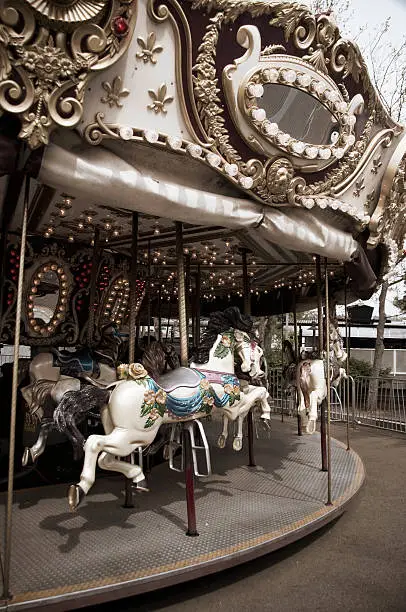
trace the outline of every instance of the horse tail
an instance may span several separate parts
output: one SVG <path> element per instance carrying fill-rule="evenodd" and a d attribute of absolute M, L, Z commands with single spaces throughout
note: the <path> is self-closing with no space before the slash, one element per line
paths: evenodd
<path fill-rule="evenodd" d="M 109 401 L 110 394 L 109 390 L 91 386 L 87 386 L 79 391 L 69 391 L 64 394 L 54 413 L 54 421 L 58 430 L 63 433 L 69 429 L 73 423 L 77 424 L 84 420 L 86 414 L 91 411 L 98 410 Z"/>

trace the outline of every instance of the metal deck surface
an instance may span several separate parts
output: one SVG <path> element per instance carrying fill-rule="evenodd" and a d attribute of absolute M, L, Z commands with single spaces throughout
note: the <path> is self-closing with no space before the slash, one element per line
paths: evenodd
<path fill-rule="evenodd" d="M 136 508 L 122 509 L 123 479 L 120 475 L 99 479 L 75 514 L 69 513 L 64 485 L 21 490 L 15 494 L 11 575 L 12 600 L 8 604 L 8 610 L 72 609 L 76 606 L 95 603 L 159 588 L 223 569 L 277 549 L 319 528 L 342 513 L 345 505 L 359 489 L 363 481 L 364 471 L 360 458 L 352 451 L 348 451 L 337 441 L 332 440 L 332 506 L 325 506 L 327 494 L 327 474 L 320 471 L 320 434 L 297 436 L 293 419 L 282 424 L 274 418 L 270 437 L 261 437 L 255 444 L 256 468 L 247 468 L 247 450 L 237 453 L 231 449 L 231 438 L 227 450 L 218 450 L 213 442 L 221 424 L 214 422 L 206 425 L 206 432 L 211 443 L 213 476 L 196 481 L 196 506 L 199 537 L 186 537 L 186 505 L 183 475 L 170 471 L 166 463 L 155 467 L 150 478 L 151 492 L 136 496 Z M 4 498 L 1 519 L 4 525 Z"/>

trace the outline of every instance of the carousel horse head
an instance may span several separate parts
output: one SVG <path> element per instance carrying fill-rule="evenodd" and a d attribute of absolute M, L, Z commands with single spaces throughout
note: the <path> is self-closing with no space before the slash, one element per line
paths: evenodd
<path fill-rule="evenodd" d="M 105 363 L 115 368 L 117 362 L 120 349 L 123 343 L 123 340 L 119 332 L 118 326 L 113 322 L 108 322 L 101 327 L 99 334 L 99 340 L 94 352 L 100 362 Z"/>

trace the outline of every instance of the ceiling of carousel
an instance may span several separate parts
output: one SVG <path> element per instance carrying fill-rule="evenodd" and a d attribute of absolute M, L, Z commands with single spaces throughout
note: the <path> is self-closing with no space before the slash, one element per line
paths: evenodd
<path fill-rule="evenodd" d="M 232 302 L 243 305 L 243 251 L 247 252 L 247 266 L 252 297 L 253 314 L 261 315 L 289 310 L 293 304 L 293 288 L 299 309 L 313 306 L 316 293 L 315 255 L 286 250 L 276 245 L 270 257 L 269 246 L 262 252 L 260 242 L 252 242 L 243 232 L 228 230 L 222 227 L 212 227 L 184 223 L 183 228 L 185 262 L 190 270 L 191 291 L 196 285 L 196 276 L 199 269 L 201 281 L 202 315 Z M 68 243 L 79 250 L 92 250 L 96 236 L 102 249 L 123 256 L 123 268 L 128 271 L 131 254 L 133 212 L 114 208 L 100 202 L 89 202 L 66 193 L 60 193 L 32 179 L 30 183 L 28 225 L 28 236 L 42 236 L 44 246 L 57 242 Z M 138 222 L 138 277 L 151 279 L 151 300 L 157 299 L 159 287 L 162 300 L 170 302 L 177 296 L 176 269 L 176 236 L 175 221 L 146 214 L 140 212 Z M 16 238 L 20 233 L 24 194 L 24 188 L 20 190 L 17 207 L 9 202 L 10 179 L 2 177 L 0 181 L 2 212 L 7 208 L 11 209 L 10 235 Z M 338 262 L 329 261 L 329 275 L 340 287 L 343 277 L 343 268 Z"/>

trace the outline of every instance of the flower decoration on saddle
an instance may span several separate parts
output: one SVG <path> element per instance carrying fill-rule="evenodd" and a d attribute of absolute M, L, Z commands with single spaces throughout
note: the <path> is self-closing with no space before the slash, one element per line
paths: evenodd
<path fill-rule="evenodd" d="M 144 426 L 145 429 L 153 426 L 157 419 L 164 416 L 166 405 L 167 395 L 165 391 L 159 387 L 157 391 L 151 388 L 150 388 L 144 392 L 144 401 L 141 408 L 141 417 L 148 416 Z"/>

